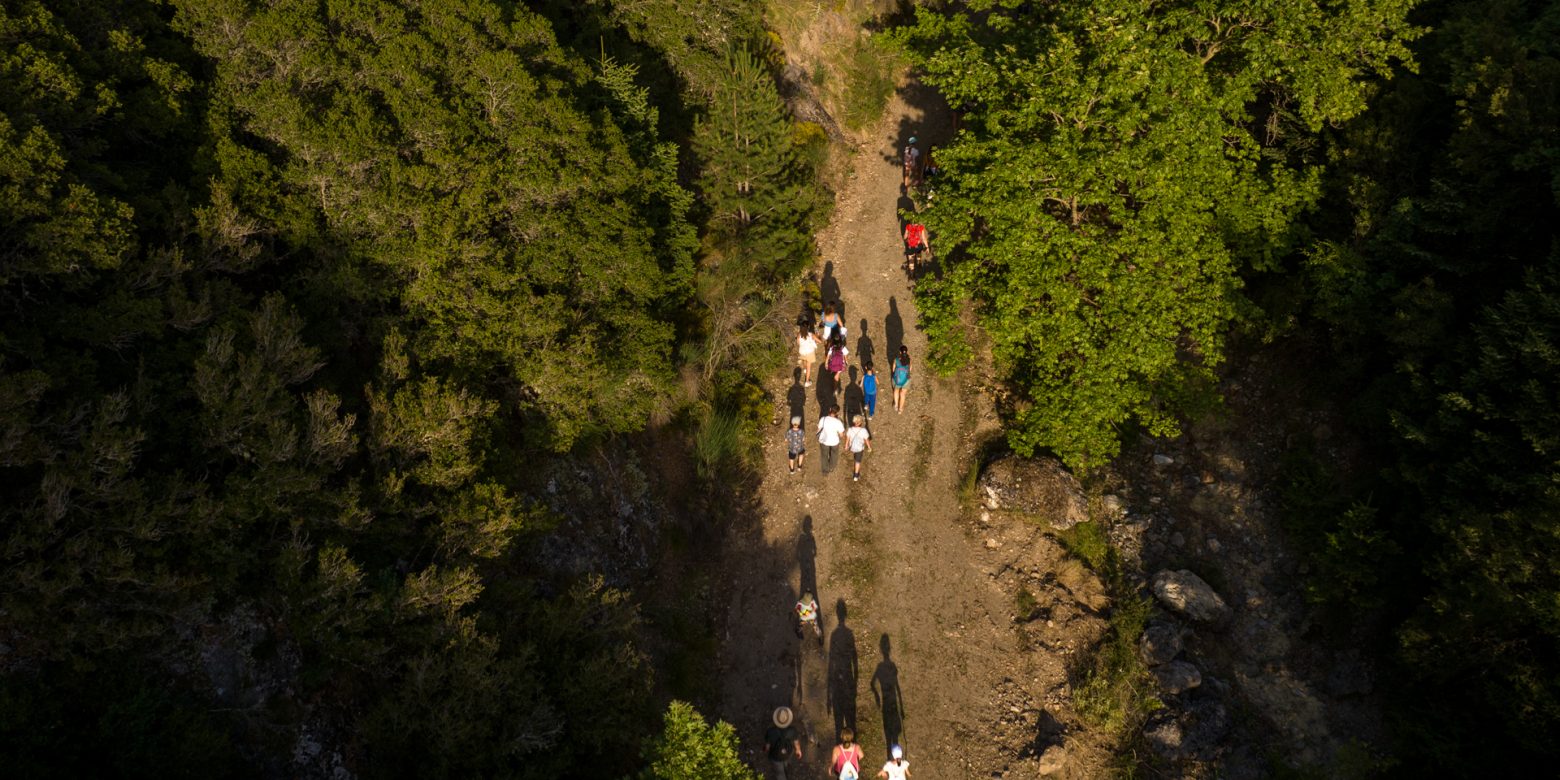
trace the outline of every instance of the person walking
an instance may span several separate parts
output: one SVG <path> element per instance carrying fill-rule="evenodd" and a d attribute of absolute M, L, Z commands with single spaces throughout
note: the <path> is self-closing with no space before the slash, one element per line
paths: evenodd
<path fill-rule="evenodd" d="M 906 780 L 910 779 L 909 762 L 904 759 L 904 750 L 897 744 L 890 749 L 890 757 L 876 777 L 885 780 Z"/>
<path fill-rule="evenodd" d="M 877 379 L 872 362 L 865 362 L 862 367 L 863 373 L 862 381 L 863 399 L 867 419 L 871 420 L 875 415 L 875 406 L 877 398 Z"/>
<path fill-rule="evenodd" d="M 906 346 L 901 345 L 892 370 L 892 379 L 894 406 L 897 413 L 902 413 L 904 408 L 908 385 L 910 381 L 910 367 L 911 359 Z"/>
<path fill-rule="evenodd" d="M 903 170 L 902 192 L 907 192 L 912 185 L 919 182 L 919 174 L 920 150 L 916 145 L 918 140 L 915 136 L 911 136 L 902 152 Z"/>
<path fill-rule="evenodd" d="M 833 749 L 831 757 L 830 770 L 833 776 L 843 780 L 855 780 L 860 777 L 860 766 L 864 756 L 862 749 L 854 740 L 855 735 L 851 728 L 843 728 L 839 734 L 840 744 Z"/>
<path fill-rule="evenodd" d="M 824 311 L 820 319 L 820 326 L 823 342 L 828 343 L 836 336 L 844 337 L 845 331 L 841 321 L 840 316 L 837 312 L 837 300 L 825 304 Z"/>
<path fill-rule="evenodd" d="M 766 731 L 764 739 L 766 755 L 774 772 L 776 780 L 786 780 L 786 765 L 792 757 L 800 758 L 801 753 L 800 741 L 792 727 L 793 714 L 789 707 L 782 706 L 773 710 L 772 721 L 773 725 Z"/>
<path fill-rule="evenodd" d="M 788 457 L 789 473 L 794 474 L 802 467 L 805 457 L 805 435 L 802 429 L 802 418 L 798 416 L 793 416 L 790 421 L 790 426 L 785 435 Z"/>
<path fill-rule="evenodd" d="M 909 280 L 914 283 L 917 265 L 921 262 L 930 248 L 925 226 L 918 222 L 911 222 L 906 225 L 903 235 L 905 259 L 903 266 Z"/>
<path fill-rule="evenodd" d="M 803 374 L 803 387 L 811 387 L 813 370 L 817 359 L 817 353 L 820 342 L 813 330 L 805 325 L 800 325 L 797 341 L 798 358 Z"/>
<path fill-rule="evenodd" d="M 863 424 L 863 418 L 859 414 L 852 417 L 852 427 L 845 432 L 846 439 L 853 457 L 853 482 L 859 482 L 862 462 L 865 453 L 871 449 L 871 433 Z"/>
<path fill-rule="evenodd" d="M 847 359 L 849 354 L 843 335 L 836 335 L 831 342 L 829 347 L 825 365 L 825 369 L 833 374 L 832 390 L 836 392 L 841 388 L 841 378 L 848 365 Z"/>
<path fill-rule="evenodd" d="M 822 453 L 821 460 L 822 474 L 829 475 L 835 467 L 842 435 L 846 432 L 843 422 L 838 418 L 839 409 L 838 405 L 832 405 L 825 416 L 820 419 L 818 425 L 818 440 L 821 446 Z"/>

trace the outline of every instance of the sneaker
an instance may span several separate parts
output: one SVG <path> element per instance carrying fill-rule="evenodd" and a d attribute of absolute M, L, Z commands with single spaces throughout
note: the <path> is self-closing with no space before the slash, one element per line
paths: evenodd
<path fill-rule="evenodd" d="M 810 381 L 804 383 L 804 387 L 810 387 L 814 384 Z"/>
<path fill-rule="evenodd" d="M 794 466 L 789 468 L 788 473 L 793 474 L 794 474 L 796 470 Z"/>
<path fill-rule="evenodd" d="M 860 477 L 859 473 L 853 473 L 853 482 L 859 482 Z"/>

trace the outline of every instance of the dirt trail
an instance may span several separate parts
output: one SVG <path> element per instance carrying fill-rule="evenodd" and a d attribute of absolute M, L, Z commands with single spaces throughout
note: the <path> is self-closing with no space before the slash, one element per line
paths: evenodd
<path fill-rule="evenodd" d="M 835 396 L 826 378 L 805 389 L 788 374 L 774 383 L 782 423 L 799 408 L 808 436 L 808 459 L 803 474 L 788 475 L 779 426 L 766 450 L 757 527 L 732 535 L 724 560 L 728 611 L 720 655 L 722 717 L 738 726 L 749 761 L 768 772 L 760 750 L 772 708 L 788 704 L 798 713 L 806 760 L 792 763 L 791 778 L 825 777 L 824 766 L 840 726 L 853 726 L 868 755 L 863 776 L 875 776 L 892 741 L 904 745 L 917 777 L 1030 776 L 1022 748 L 994 738 L 999 722 L 1017 723 L 1038 744 L 1050 720 L 1030 692 L 1064 689 L 1063 662 L 1026 651 L 1012 620 L 1013 598 L 1002 578 L 1017 557 L 1051 543 L 1031 529 L 1009 530 L 1000 543 L 962 521 L 957 489 L 974 434 L 994 426 L 983 399 L 923 366 L 926 344 L 903 272 L 898 208 L 911 205 L 901 193 L 897 152 L 911 134 L 920 136 L 922 148 L 948 136 L 947 112 L 913 83 L 900 90 L 870 143 L 858 148 L 832 223 L 820 237 L 822 296 L 843 301 L 852 366 L 848 387 Z M 880 389 L 872 443 L 860 483 L 851 483 L 848 452 L 832 474 L 823 476 L 814 431 L 821 407 L 836 399 L 847 412 L 860 407 L 859 365 L 870 358 L 879 370 Z M 803 588 L 815 592 L 823 608 L 825 643 L 796 639 L 788 613 Z M 916 366 L 905 412 L 894 413 L 887 367 L 901 342 L 907 346 Z"/>

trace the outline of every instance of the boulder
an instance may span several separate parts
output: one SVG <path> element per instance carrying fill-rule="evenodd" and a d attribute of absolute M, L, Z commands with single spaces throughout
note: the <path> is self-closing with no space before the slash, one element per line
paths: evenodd
<path fill-rule="evenodd" d="M 1161 709 L 1152 714 L 1145 723 L 1143 735 L 1148 746 L 1153 752 L 1165 758 L 1172 759 L 1179 757 L 1182 751 L 1183 731 L 1177 715 L 1169 709 Z"/>
<path fill-rule="evenodd" d="M 1163 468 L 1173 464 L 1175 460 L 1169 456 L 1162 454 L 1155 454 L 1152 458 L 1153 464 L 1157 467 Z"/>
<path fill-rule="evenodd" d="M 1150 667 L 1169 663 L 1182 651 L 1185 630 L 1177 624 L 1161 621 L 1154 621 L 1147 626 L 1139 640 L 1139 649 L 1143 659 Z"/>
<path fill-rule="evenodd" d="M 1202 681 L 1201 672 L 1193 665 L 1184 661 L 1177 660 L 1154 668 L 1151 672 L 1162 690 L 1169 694 L 1179 694 L 1198 687 Z"/>
<path fill-rule="evenodd" d="M 1127 509 L 1126 502 L 1119 496 L 1112 494 L 1107 494 L 1101 498 L 1101 505 L 1104 511 L 1110 515 L 1115 516 L 1123 516 L 1127 514 Z"/>
<path fill-rule="evenodd" d="M 1230 608 L 1214 589 L 1193 572 L 1186 570 L 1161 570 L 1152 577 L 1151 588 L 1155 596 L 1166 608 L 1200 622 L 1209 623 L 1221 623 L 1230 617 Z"/>
<path fill-rule="evenodd" d="M 1065 768 L 1067 761 L 1067 753 L 1061 745 L 1053 745 L 1045 750 L 1040 757 L 1038 771 L 1041 776 L 1049 776 L 1058 774 Z"/>
<path fill-rule="evenodd" d="M 1090 519 L 1086 497 L 1078 481 L 1056 458 L 1024 458 L 1010 455 L 997 459 L 986 466 L 978 481 L 987 509 L 1005 509 L 1020 512 L 1042 518 L 1054 529 L 1063 530 Z"/>

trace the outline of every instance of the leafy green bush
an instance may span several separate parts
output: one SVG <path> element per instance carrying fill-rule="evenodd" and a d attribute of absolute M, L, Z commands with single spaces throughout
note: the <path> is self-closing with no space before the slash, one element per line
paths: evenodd
<path fill-rule="evenodd" d="M 641 780 L 761 780 L 760 776 L 747 767 L 740 758 L 735 728 L 722 720 L 711 725 L 689 703 L 674 700 L 666 710 L 662 733 L 650 739 L 645 750 L 645 759 L 650 765 L 640 776 Z"/>

